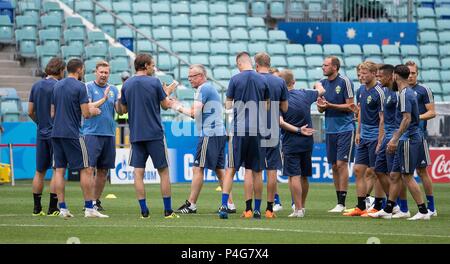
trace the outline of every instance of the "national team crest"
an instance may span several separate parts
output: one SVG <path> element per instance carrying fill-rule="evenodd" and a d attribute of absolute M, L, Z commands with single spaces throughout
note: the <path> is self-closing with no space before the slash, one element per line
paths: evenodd
<path fill-rule="evenodd" d="M 341 87 L 338 85 L 335 90 L 338 95 L 341 91 Z"/>
<path fill-rule="evenodd" d="M 372 102 L 372 97 L 369 95 L 367 98 L 367 104 L 370 104 L 371 100 Z"/>

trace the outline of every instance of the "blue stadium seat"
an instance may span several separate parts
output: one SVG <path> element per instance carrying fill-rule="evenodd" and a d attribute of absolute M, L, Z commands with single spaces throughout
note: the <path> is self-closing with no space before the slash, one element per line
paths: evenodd
<path fill-rule="evenodd" d="M 247 27 L 247 23 L 246 19 L 242 19 L 242 17 L 238 16 L 229 16 L 228 19 L 228 25 L 229 29 L 242 28 L 246 29 Z"/>
<path fill-rule="evenodd" d="M 265 43 L 264 42 L 260 42 L 258 43 L 249 43 L 248 46 L 248 51 L 252 57 L 253 56 L 257 54 L 255 53 L 262 52 L 267 52 L 267 48 Z"/>
<path fill-rule="evenodd" d="M 383 56 L 383 57 L 387 58 L 385 57 L 398 56 L 396 57 L 400 56 L 400 51 L 398 46 L 394 45 L 382 45 L 381 48 Z"/>
<path fill-rule="evenodd" d="M 196 28 L 191 31 L 192 39 L 192 41 L 208 41 L 212 39 L 210 35 L 209 30 L 205 28 Z"/>
<path fill-rule="evenodd" d="M 306 44 L 304 45 L 305 55 L 309 56 L 314 55 L 323 55 L 323 53 L 322 46 L 317 44 Z"/>
<path fill-rule="evenodd" d="M 421 75 L 421 77 L 422 81 L 427 82 L 434 82 L 434 81 L 438 82 L 441 80 L 440 73 L 438 70 L 422 70 Z"/>
<path fill-rule="evenodd" d="M 306 59 L 306 63 L 308 68 L 321 68 L 321 67 L 323 63 L 323 58 L 320 56 L 307 56 Z"/>
<path fill-rule="evenodd" d="M 286 50 L 285 45 L 277 43 L 269 43 L 271 44 L 267 44 L 267 50 L 270 55 L 286 55 Z"/>
<path fill-rule="evenodd" d="M 437 50 L 435 46 L 430 44 L 426 44 L 428 45 L 423 45 L 419 46 L 420 53 L 421 57 L 435 56 L 435 57 L 439 56 L 439 50 Z"/>
<path fill-rule="evenodd" d="M 229 54 L 229 50 L 228 46 L 226 42 L 215 42 L 210 44 L 211 50 L 211 54 L 223 54 L 227 55 Z"/>
<path fill-rule="evenodd" d="M 257 2 L 252 2 L 250 8 L 251 8 L 251 12 L 253 17 L 266 17 L 267 11 L 266 1 L 255 1 Z"/>
<path fill-rule="evenodd" d="M 269 30 L 268 33 L 269 38 L 269 42 L 276 42 L 280 43 L 282 42 L 287 44 L 288 43 L 288 39 L 285 31 L 281 30 Z"/>
<path fill-rule="evenodd" d="M 323 54 L 326 55 L 333 55 L 340 56 L 342 55 L 342 51 L 340 46 L 336 44 L 327 44 L 323 45 Z"/>
<path fill-rule="evenodd" d="M 318 81 L 323 78 L 323 73 L 321 69 L 309 69 L 307 70 L 308 80 L 309 80 L 313 82 Z"/>
<path fill-rule="evenodd" d="M 287 44 L 286 47 L 286 52 L 288 56 L 295 55 L 303 55 L 305 54 L 304 47 L 300 44 Z"/>
<path fill-rule="evenodd" d="M 303 81 L 307 81 L 308 79 L 307 73 L 305 69 L 303 68 L 300 68 L 292 70 L 295 80 Z"/>
<path fill-rule="evenodd" d="M 238 28 L 236 29 L 234 29 L 230 30 L 230 33 L 231 41 L 234 42 L 244 41 L 248 41 L 249 39 L 248 33 L 246 29 Z"/>
<path fill-rule="evenodd" d="M 82 46 L 74 45 L 71 45 L 67 46 L 62 46 L 61 49 L 61 53 L 64 60 L 67 61 L 71 58 L 75 57 L 76 58 L 80 58 L 80 60 L 83 56 L 83 53 L 84 49 Z"/>
<path fill-rule="evenodd" d="M 271 1 L 269 4 L 269 11 L 270 17 L 280 19 L 278 18 L 283 18 L 286 16 L 284 2 L 276 1 Z"/>
<path fill-rule="evenodd" d="M 5 15 L 0 15 L 0 43 L 6 43 L 8 44 L 13 42 L 14 41 L 13 26 L 14 26 L 11 22 L 9 16 Z"/>
<path fill-rule="evenodd" d="M 304 68 L 306 68 L 306 62 L 304 57 L 302 56 L 288 56 L 287 58 L 287 62 L 290 69 L 294 69 L 299 67 Z"/>
<path fill-rule="evenodd" d="M 249 30 L 252 29 L 260 28 L 262 29 L 266 29 L 266 26 L 263 19 L 259 17 L 248 17 L 246 18 L 247 22 L 247 27 Z"/>
<path fill-rule="evenodd" d="M 192 26 L 194 28 L 205 28 L 209 27 L 209 21 L 207 16 L 205 15 L 198 15 L 196 16 L 191 16 L 190 18 L 190 26 Z M 189 25 L 189 24 L 187 25 L 188 27 Z"/>
<path fill-rule="evenodd" d="M 209 24 L 211 29 L 223 27 L 228 27 L 228 21 L 226 16 L 224 15 L 217 15 L 215 16 L 209 16 Z"/>
<path fill-rule="evenodd" d="M 347 44 L 343 45 L 343 53 L 345 56 L 360 55 L 361 57 L 362 53 L 363 55 L 360 45 L 356 44 Z"/>
<path fill-rule="evenodd" d="M 234 57 L 234 56 L 238 55 L 236 54 L 243 51 L 247 51 L 248 49 L 247 43 L 243 42 L 239 42 L 235 43 L 229 43 L 229 54 Z M 234 64 L 235 63 L 231 64 L 234 65 Z M 234 62 L 234 59 L 233 60 Z"/>
<path fill-rule="evenodd" d="M 203 53 L 209 54 L 210 52 L 210 47 L 209 42 L 205 41 L 197 41 L 195 42 L 191 42 L 191 50 L 192 54 L 205 54 Z"/>
<path fill-rule="evenodd" d="M 209 15 L 209 7 L 208 2 L 201 2 L 199 3 L 191 3 L 190 6 L 191 15 L 195 15 L 202 14 Z"/>
<path fill-rule="evenodd" d="M 428 58 L 423 58 L 421 61 L 421 67 L 423 70 L 430 69 L 440 69 L 441 66 L 440 63 L 439 59 L 438 59 L 434 57 L 426 57 Z"/>
<path fill-rule="evenodd" d="M 268 40 L 268 38 L 267 31 L 262 29 L 254 29 L 249 31 L 250 39 L 251 42 L 267 42 Z"/>
<path fill-rule="evenodd" d="M 174 28 L 176 29 L 172 29 L 172 40 L 175 41 L 180 40 L 184 40 L 188 41 L 192 39 L 190 30 L 186 28 Z"/>

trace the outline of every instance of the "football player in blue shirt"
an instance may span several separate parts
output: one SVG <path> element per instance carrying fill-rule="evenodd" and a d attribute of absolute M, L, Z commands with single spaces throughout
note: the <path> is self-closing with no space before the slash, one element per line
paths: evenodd
<path fill-rule="evenodd" d="M 396 124 L 397 128 L 387 146 L 388 153 L 395 153 L 392 166 L 392 170 L 390 174 L 391 182 L 390 180 L 389 198 L 384 209 L 374 213 L 369 213 L 369 217 L 391 219 L 393 209 L 396 200 L 400 192 L 402 181 L 406 184 L 413 198 L 416 202 L 419 210 L 417 214 L 406 220 L 429 220 L 430 216 L 422 197 L 422 193 L 419 186 L 414 178 L 413 173 L 419 162 L 419 148 L 422 143 L 422 136 L 419 127 L 419 113 L 417 97 L 412 89 L 410 88 L 407 80 L 410 73 L 408 66 L 404 65 L 397 65 L 394 69 L 394 90 L 399 90 L 399 99 L 396 112 Z"/>
<path fill-rule="evenodd" d="M 146 161 L 150 155 L 154 166 L 158 171 L 161 181 L 161 193 L 163 197 L 164 211 L 165 219 L 180 217 L 174 213 L 172 209 L 171 194 L 171 186 L 169 173 L 167 147 L 162 126 L 160 112 L 161 107 L 165 110 L 171 107 L 173 103 L 168 97 L 159 79 L 151 76 L 154 72 L 155 62 L 152 56 L 147 54 L 138 54 L 135 59 L 134 64 L 136 74 L 125 82 L 121 91 L 121 101 L 122 113 L 129 113 L 130 139 L 132 146 L 130 153 L 130 166 L 134 167 L 134 181 L 137 198 L 140 206 L 142 218 L 149 218 L 149 210 L 146 203 L 146 197 L 144 181 L 144 176 Z"/>
<path fill-rule="evenodd" d="M 197 212 L 196 204 L 203 184 L 204 172 L 205 168 L 215 171 L 221 186 L 223 178 L 225 174 L 225 153 L 226 137 L 225 128 L 223 120 L 223 105 L 219 94 L 216 89 L 207 79 L 207 73 L 205 67 L 200 64 L 194 64 L 189 67 L 188 78 L 192 86 L 196 91 L 194 104 L 189 108 L 184 107 L 179 103 L 173 103 L 172 108 L 181 113 L 195 119 L 197 129 L 199 136 L 193 168 L 193 176 L 190 195 L 183 205 L 178 208 L 177 212 L 185 214 L 191 214 Z M 230 195 L 228 205 L 229 213 L 235 213 L 236 211 Z"/>
<path fill-rule="evenodd" d="M 232 187 L 233 177 L 236 171 L 243 165 L 245 165 L 246 170 L 251 170 L 253 174 L 253 183 L 262 177 L 262 170 L 264 167 L 265 154 L 262 145 L 264 130 L 268 128 L 265 122 L 270 106 L 270 91 L 266 79 L 253 70 L 251 58 L 247 52 L 241 52 L 236 57 L 236 62 L 240 73 L 231 78 L 227 92 L 226 108 L 227 112 L 231 110 L 233 114 L 232 132 L 229 141 L 229 162 L 223 182 L 222 204 L 219 213 L 219 217 L 223 219 L 228 218 L 227 207 L 227 203 Z M 261 218 L 261 212 L 255 207 L 253 214 L 253 218 Z"/>
<path fill-rule="evenodd" d="M 283 175 L 289 176 L 289 185 L 294 203 L 294 211 L 288 217 L 304 217 L 306 199 L 309 189 L 308 177 L 312 177 L 312 153 L 314 141 L 312 135 L 314 131 L 312 127 L 311 110 L 311 104 L 315 103 L 318 97 L 324 94 L 325 90 L 320 82 L 316 83 L 315 88 L 317 90 L 294 89 L 295 83 L 295 79 L 291 70 L 283 70 L 279 76 L 286 81 L 289 92 L 289 104 L 288 111 L 280 116 L 280 125 L 282 129 L 283 158 L 284 160 Z"/>
<path fill-rule="evenodd" d="M 410 75 L 408 79 L 408 82 L 417 95 L 420 118 L 419 127 L 423 136 L 423 143 L 420 148 L 419 166 L 415 169 L 421 179 L 427 200 L 427 205 L 431 216 L 437 216 L 437 212 L 435 209 L 435 205 L 433 193 L 432 181 L 427 171 L 427 166 L 431 164 L 427 139 L 428 134 L 427 131 L 427 121 L 435 117 L 436 116 L 433 93 L 432 93 L 431 89 L 417 82 L 418 70 L 418 66 L 412 61 L 408 61 L 406 64 L 410 70 Z"/>
<path fill-rule="evenodd" d="M 353 84 L 348 77 L 339 74 L 340 62 L 338 58 L 334 56 L 326 57 L 322 66 L 323 73 L 327 78 L 320 80 L 326 91 L 323 97 L 320 97 L 317 102 L 318 109 L 321 113 L 325 112 L 325 124 L 327 155 L 328 163 L 332 164 L 333 179 L 337 196 L 337 205 L 328 212 L 335 212 L 339 213 L 345 211 L 345 199 L 347 194 L 349 173 L 348 168 L 348 162 L 352 160 L 353 156 L 354 134 L 354 113 L 357 108 L 354 102 Z"/>
<path fill-rule="evenodd" d="M 359 111 L 358 126 L 356 133 L 356 138 L 355 143 L 357 144 L 354 171 L 356 179 L 356 186 L 358 199 L 358 203 L 355 209 L 342 215 L 346 216 L 361 216 L 366 214 L 366 199 L 367 189 L 365 175 L 367 168 L 375 168 L 376 154 L 381 145 L 384 134 L 383 118 L 384 94 L 382 88 L 376 79 L 376 75 L 378 69 L 376 64 L 370 61 L 366 61 L 360 65 L 359 69 L 363 83 L 358 92 Z"/>
<path fill-rule="evenodd" d="M 92 180 L 88 166 L 88 155 L 84 139 L 80 133 L 81 129 L 81 121 L 82 117 L 87 118 L 100 114 L 99 108 L 90 108 L 88 104 L 88 98 L 85 85 L 80 81 L 84 75 L 84 66 L 82 61 L 78 59 L 71 59 L 67 65 L 68 77 L 56 83 L 53 90 L 51 111 L 54 118 L 54 124 L 51 135 L 54 154 L 54 159 L 56 171 L 56 187 L 60 211 L 60 216 L 65 218 L 74 217 L 67 208 L 65 201 L 64 186 L 64 175 L 67 165 L 71 170 L 80 170 L 80 183 L 85 203 L 85 217 L 99 217 L 103 218 L 108 216 L 102 214 L 93 208 L 93 191 Z"/>
<path fill-rule="evenodd" d="M 86 83 L 86 87 L 89 99 L 89 104 L 93 107 L 101 109 L 101 114 L 92 118 L 84 120 L 82 129 L 89 157 L 89 168 L 93 176 L 95 169 L 94 186 L 94 207 L 99 211 L 103 210 L 100 199 L 102 193 L 106 182 L 108 171 L 115 167 L 115 157 L 116 153 L 115 142 L 115 126 L 114 115 L 116 110 L 120 115 L 120 110 L 118 99 L 118 89 L 114 86 L 107 83 L 110 75 L 110 67 L 108 62 L 101 60 L 96 63 L 96 80 Z"/>
<path fill-rule="evenodd" d="M 256 72 L 260 73 L 266 80 L 270 89 L 271 104 L 267 119 L 269 132 L 265 138 L 271 146 L 265 148 L 265 164 L 267 176 L 267 205 L 265 213 L 265 218 L 274 218 L 275 216 L 273 208 L 275 195 L 277 188 L 277 170 L 282 170 L 281 149 L 280 151 L 279 120 L 280 112 L 285 113 L 288 107 L 288 92 L 286 84 L 284 80 L 270 73 L 270 57 L 266 52 L 261 52 L 255 55 L 254 59 L 256 67 Z M 254 192 L 255 202 L 255 210 L 260 210 L 261 199 L 263 186 L 262 178 L 257 178 L 254 183 L 251 171 L 246 170 L 245 177 L 245 181 L 250 184 L 244 185 L 246 202 L 246 209 L 243 214 L 243 217 L 251 217 L 252 213 L 252 195 Z"/>
<path fill-rule="evenodd" d="M 65 63 L 61 58 L 54 57 L 47 63 L 45 70 L 47 77 L 36 82 L 32 87 L 29 99 L 28 112 L 29 116 L 37 125 L 36 156 L 36 172 L 33 181 L 33 193 L 34 203 L 33 216 L 46 215 L 42 210 L 41 199 L 46 171 L 51 168 L 53 159 L 53 150 L 51 142 L 51 133 L 53 125 L 53 120 L 51 117 L 51 100 L 53 92 L 53 87 L 56 82 L 64 77 Z M 58 201 L 54 183 L 55 176 L 55 171 L 53 171 L 52 179 L 50 183 L 50 200 L 47 215 L 59 215 L 59 210 L 57 206 Z"/>

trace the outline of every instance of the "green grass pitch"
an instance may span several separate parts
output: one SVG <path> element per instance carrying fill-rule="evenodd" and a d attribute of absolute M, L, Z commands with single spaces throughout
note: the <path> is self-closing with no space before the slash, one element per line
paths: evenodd
<path fill-rule="evenodd" d="M 178 219 L 163 219 L 163 204 L 160 195 L 159 185 L 146 185 L 147 199 L 151 215 L 149 219 L 140 219 L 140 209 L 135 197 L 133 185 L 107 185 L 102 200 L 102 204 L 110 218 L 106 219 L 85 219 L 81 208 L 84 204 L 78 182 L 69 182 L 66 186 L 66 202 L 75 217 L 67 220 L 57 217 L 32 217 L 33 201 L 31 190 L 31 181 L 18 181 L 15 187 L 5 184 L 0 187 L 0 243 L 65 243 L 69 237 L 78 237 L 81 243 L 130 243 L 197 244 L 226 243 L 230 244 L 249 243 L 268 244 L 293 243 L 354 243 L 365 244 L 370 237 L 377 237 L 382 244 L 387 243 L 450 243 L 450 184 L 434 184 L 436 206 L 439 215 L 428 221 L 409 222 L 404 219 L 394 220 L 370 219 L 358 217 L 346 217 L 325 212 L 335 205 L 335 193 L 332 184 L 311 184 L 306 207 L 306 217 L 302 219 L 293 219 L 286 217 L 290 212 L 290 197 L 287 184 L 279 184 L 279 191 L 284 208 L 275 219 L 243 219 L 239 217 L 244 207 L 243 184 L 234 184 L 234 198 L 239 213 L 230 215 L 230 220 L 220 220 L 216 213 L 222 194 L 215 190 L 218 184 L 212 183 L 205 184 L 199 198 L 197 214 L 183 215 Z M 178 208 L 189 195 L 190 184 L 172 184 L 172 205 L 174 209 Z M 356 203 L 354 185 L 350 185 L 347 206 L 352 206 Z M 48 182 L 46 182 L 42 203 L 46 212 L 48 204 Z M 409 207 L 412 214 L 417 213 L 417 207 L 409 195 Z M 104 199 L 105 194 L 115 194 L 118 199 Z M 266 207 L 265 190 L 263 195 L 262 212 Z"/>

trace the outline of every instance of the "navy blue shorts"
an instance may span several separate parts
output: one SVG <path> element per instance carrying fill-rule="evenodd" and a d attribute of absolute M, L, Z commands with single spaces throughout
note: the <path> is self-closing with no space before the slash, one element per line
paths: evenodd
<path fill-rule="evenodd" d="M 284 167 L 283 166 L 281 155 L 280 145 L 279 143 L 276 147 L 272 147 L 264 148 L 265 154 L 265 169 L 270 170 L 280 170 Z"/>
<path fill-rule="evenodd" d="M 49 169 L 53 166 L 53 153 L 52 140 L 50 139 L 40 139 L 38 138 L 36 142 L 36 169 L 37 171 L 42 173 Z"/>
<path fill-rule="evenodd" d="M 146 162 L 149 156 L 151 157 L 153 164 L 154 168 L 159 169 L 163 168 L 168 167 L 168 154 L 166 145 L 165 138 L 160 140 L 144 141 L 137 142 L 131 143 L 132 147 L 130 152 L 129 165 L 136 168 L 145 168 Z"/>
<path fill-rule="evenodd" d="M 304 152 L 287 154 L 283 154 L 284 167 L 283 168 L 283 175 L 288 176 L 297 176 L 308 177 L 312 176 L 312 151 L 308 151 Z"/>
<path fill-rule="evenodd" d="M 420 140 L 411 140 L 400 140 L 393 160 L 392 172 L 399 172 L 403 174 L 413 174 L 415 169 L 418 164 L 418 156 L 420 146 L 423 142 Z"/>
<path fill-rule="evenodd" d="M 213 136 L 211 137 L 200 137 L 197 146 L 195 158 L 193 166 L 203 168 L 207 168 L 211 170 L 224 169 L 225 165 L 225 152 L 224 154 L 227 137 L 225 136 Z"/>
<path fill-rule="evenodd" d="M 422 139 L 422 144 L 420 144 L 419 148 L 418 163 L 418 167 L 416 168 L 424 168 L 430 165 L 431 165 L 431 160 L 429 151 L 429 147 L 425 136 L 423 136 Z"/>
<path fill-rule="evenodd" d="M 52 138 L 52 143 L 54 155 L 55 168 L 68 168 L 73 170 L 77 170 L 89 167 L 88 160 L 88 152 L 85 143 L 84 138 L 80 137 L 79 139 L 61 138 Z"/>
<path fill-rule="evenodd" d="M 247 170 L 248 169 L 258 172 L 264 169 L 265 165 L 265 153 L 264 148 L 261 147 L 261 136 L 230 136 L 229 143 L 229 159 L 228 166 L 231 168 L 235 168 L 237 172 L 243 164 Z"/>
<path fill-rule="evenodd" d="M 326 139 L 327 159 L 329 164 L 335 164 L 338 160 L 348 162 L 352 162 L 354 157 L 354 131 L 348 131 L 340 133 L 332 134 L 326 134 Z"/>
<path fill-rule="evenodd" d="M 379 140 L 374 140 L 360 139 L 360 144 L 356 145 L 355 160 L 355 164 L 360 164 L 365 165 L 371 168 L 375 168 L 376 158 L 376 148 L 378 141 Z"/>
<path fill-rule="evenodd" d="M 115 143 L 115 136 L 106 136 L 86 135 L 84 137 L 89 156 L 89 166 L 95 168 L 106 169 L 110 169 L 115 167 L 115 158 L 116 154 Z"/>
<path fill-rule="evenodd" d="M 390 173 L 392 170 L 393 160 L 394 158 L 394 154 L 389 154 L 387 151 L 387 145 L 390 140 L 390 138 L 384 138 L 381 146 L 379 151 L 376 156 L 375 168 L 375 172 L 386 173 Z"/>

